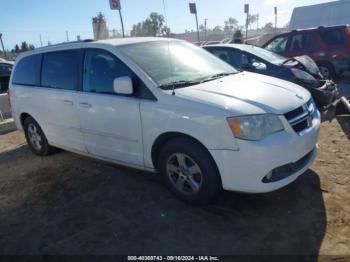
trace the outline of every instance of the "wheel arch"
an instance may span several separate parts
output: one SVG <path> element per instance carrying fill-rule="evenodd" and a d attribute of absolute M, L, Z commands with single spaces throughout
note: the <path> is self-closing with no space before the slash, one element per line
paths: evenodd
<path fill-rule="evenodd" d="M 160 152 L 163 146 L 171 140 L 177 138 L 183 138 L 192 140 L 194 142 L 203 148 L 208 154 L 211 158 L 217 169 L 219 170 L 215 161 L 210 152 L 207 148 L 202 142 L 190 135 L 180 132 L 167 132 L 158 136 L 153 143 L 151 151 L 151 157 L 153 165 L 155 169 L 158 169 L 158 161 Z"/>
<path fill-rule="evenodd" d="M 23 129 L 24 129 L 24 125 L 25 121 L 28 117 L 32 117 L 34 120 L 34 117 L 28 113 L 24 112 L 20 114 L 20 122 Z"/>

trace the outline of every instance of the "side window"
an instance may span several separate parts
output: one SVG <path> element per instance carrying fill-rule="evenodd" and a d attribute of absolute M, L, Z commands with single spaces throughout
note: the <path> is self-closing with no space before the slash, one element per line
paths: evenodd
<path fill-rule="evenodd" d="M 265 71 L 267 70 L 267 66 L 266 62 L 265 62 L 261 59 L 254 56 L 249 56 L 247 60 L 249 61 L 249 64 L 250 68 L 251 68 L 257 71 Z"/>
<path fill-rule="evenodd" d="M 244 66 L 244 61 L 245 61 L 243 56 L 244 56 L 242 52 L 241 51 L 230 48 L 210 48 L 209 51 L 216 56 L 227 63 L 238 69 L 242 68 L 243 64 Z"/>
<path fill-rule="evenodd" d="M 309 49 L 312 45 L 312 35 L 310 34 L 296 34 L 291 37 L 291 43 L 289 49 L 291 52 L 296 51 L 304 50 Z"/>
<path fill-rule="evenodd" d="M 38 85 L 39 67 L 40 69 L 41 56 L 39 55 L 30 55 L 32 56 L 25 57 L 18 62 L 15 68 L 15 69 L 12 82 L 13 84 L 24 85 L 28 85 L 33 86 Z"/>
<path fill-rule="evenodd" d="M 101 93 L 114 94 L 113 85 L 114 79 L 125 76 L 130 76 L 134 81 L 135 77 L 134 74 L 118 59 L 110 53 L 103 50 L 94 49 L 86 51 L 84 67 L 84 73 L 83 90 L 86 92 L 92 92 Z"/>
<path fill-rule="evenodd" d="M 286 36 L 280 36 L 282 37 L 278 37 L 271 41 L 265 48 L 270 51 L 278 53 L 281 53 L 286 51 L 286 47 L 288 39 L 288 37 Z"/>
<path fill-rule="evenodd" d="M 222 48 L 210 48 L 209 51 L 216 56 L 227 63 L 229 63 L 230 65 L 229 53 L 226 49 Z"/>
<path fill-rule="evenodd" d="M 79 50 L 71 50 L 67 51 L 62 51 L 46 53 L 43 56 L 42 68 L 41 77 L 41 85 L 45 87 L 60 89 L 71 90 L 76 90 L 77 88 L 79 77 L 79 66 L 80 54 Z"/>
<path fill-rule="evenodd" d="M 335 30 L 331 30 L 323 31 L 319 32 L 320 37 L 323 42 L 328 46 L 344 46 L 345 44 L 345 35 L 343 30 L 339 29 Z"/>
<path fill-rule="evenodd" d="M 246 67 L 249 63 L 248 58 L 245 53 L 244 53 L 241 51 L 232 49 L 229 53 L 231 64 L 232 65 L 237 68 L 240 69 Z"/>

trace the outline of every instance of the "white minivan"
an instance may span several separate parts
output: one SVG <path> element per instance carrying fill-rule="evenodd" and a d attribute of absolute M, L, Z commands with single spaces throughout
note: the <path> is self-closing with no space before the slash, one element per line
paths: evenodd
<path fill-rule="evenodd" d="M 179 40 L 159 38 L 130 38 L 98 41 L 69 43 L 47 47 L 24 53 L 16 61 L 10 82 L 10 96 L 13 114 L 18 129 L 23 130 L 30 148 L 38 156 L 48 155 L 56 147 L 99 159 L 154 172 L 159 171 L 169 189 L 181 199 L 193 203 L 203 203 L 213 198 L 221 189 L 251 193 L 269 192 L 280 188 L 295 180 L 308 169 L 315 159 L 317 151 L 316 147 L 320 125 L 320 116 L 308 91 L 292 83 L 262 75 L 238 71 L 206 51 L 189 43 Z"/>

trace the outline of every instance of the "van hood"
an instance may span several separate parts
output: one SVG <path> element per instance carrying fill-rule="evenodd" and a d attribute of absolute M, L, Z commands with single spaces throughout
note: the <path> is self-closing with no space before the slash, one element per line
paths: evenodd
<path fill-rule="evenodd" d="M 229 110 L 232 116 L 238 115 L 270 113 L 279 114 L 283 114 L 299 107 L 307 102 L 310 98 L 310 93 L 305 89 L 293 83 L 271 77 L 253 73 L 245 72 L 244 72 L 196 85 L 182 88 L 176 90 L 176 95 L 199 102 Z"/>

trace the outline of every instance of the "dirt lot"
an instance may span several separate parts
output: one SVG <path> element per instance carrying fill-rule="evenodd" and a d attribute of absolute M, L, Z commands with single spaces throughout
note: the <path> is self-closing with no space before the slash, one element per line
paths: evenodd
<path fill-rule="evenodd" d="M 50 157 L 40 158 L 30 153 L 22 134 L 15 132 L 0 136 L 0 254 L 160 254 L 200 254 L 204 253 L 217 254 L 309 254 L 350 255 L 350 117 L 333 118 L 331 112 L 324 116 L 320 137 L 318 159 L 312 167 L 293 184 L 276 192 L 260 195 L 247 195 L 227 192 L 223 194 L 217 202 L 205 207 L 192 207 L 177 200 L 162 186 L 157 175 L 128 169 L 83 157 L 67 152 L 60 152 Z M 346 91 L 349 86 L 350 80 L 345 78 L 342 88 Z"/>

